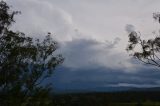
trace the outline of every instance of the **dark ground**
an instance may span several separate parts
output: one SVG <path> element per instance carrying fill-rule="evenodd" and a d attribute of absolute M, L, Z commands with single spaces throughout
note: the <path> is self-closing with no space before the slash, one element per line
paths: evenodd
<path fill-rule="evenodd" d="M 55 105 L 58 106 L 160 106 L 160 91 L 127 91 L 123 92 L 114 92 L 104 93 L 100 92 L 94 93 L 71 93 L 55 95 L 54 97 Z"/>

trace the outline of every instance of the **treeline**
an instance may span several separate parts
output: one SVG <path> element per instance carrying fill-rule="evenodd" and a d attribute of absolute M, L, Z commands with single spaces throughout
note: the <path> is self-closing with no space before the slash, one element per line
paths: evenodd
<path fill-rule="evenodd" d="M 128 103 L 134 103 L 138 105 L 138 104 L 147 102 L 151 102 L 155 103 L 160 101 L 160 91 L 135 91 L 131 92 L 129 91 L 127 92 L 118 92 L 100 93 L 89 93 L 65 94 L 58 95 L 54 96 L 54 100 L 56 105 L 65 106 L 108 106 L 110 104 L 115 103 L 113 104 Z"/>

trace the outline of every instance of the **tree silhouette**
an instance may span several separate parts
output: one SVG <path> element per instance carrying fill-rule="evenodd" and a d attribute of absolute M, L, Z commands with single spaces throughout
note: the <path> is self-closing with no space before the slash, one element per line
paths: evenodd
<path fill-rule="evenodd" d="M 46 104 L 51 104 L 51 101 L 49 95 L 49 88 L 47 87 L 41 86 L 42 81 L 48 77 L 50 77 L 57 66 L 63 62 L 63 57 L 60 55 L 56 55 L 53 53 L 57 50 L 58 46 L 58 43 L 52 39 L 51 35 L 52 34 L 48 33 L 44 40 L 42 40 L 42 41 L 38 39 L 34 40 L 30 37 L 26 37 L 24 33 L 20 32 L 15 32 L 11 30 L 10 29 L 11 26 L 15 21 L 13 16 L 21 12 L 15 11 L 11 11 L 9 6 L 8 6 L 6 2 L 2 1 L 0 1 L 0 105 L 3 106 L 22 106 L 20 105 L 27 106 L 42 106 Z"/>
<path fill-rule="evenodd" d="M 129 34 L 129 43 L 127 47 L 127 51 L 131 51 L 133 52 L 132 56 L 144 63 L 147 64 L 155 66 L 160 67 L 160 37 L 159 33 L 158 35 L 155 34 L 154 36 L 156 36 L 154 39 L 150 39 L 146 40 L 141 39 L 141 34 L 137 32 L 133 31 Z M 153 18 L 160 23 L 160 13 L 153 13 Z M 137 46 L 137 50 L 136 48 Z"/>

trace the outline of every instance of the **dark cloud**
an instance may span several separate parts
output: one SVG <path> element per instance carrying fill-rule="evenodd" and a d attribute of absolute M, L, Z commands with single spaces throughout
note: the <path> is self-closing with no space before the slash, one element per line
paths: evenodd
<path fill-rule="evenodd" d="M 122 70 L 115 70 L 108 68 L 104 67 L 100 67 L 93 69 L 94 68 L 89 69 L 85 69 L 81 70 L 76 69 L 76 70 L 64 67 L 61 67 L 55 71 L 55 74 L 53 78 L 48 81 L 49 82 L 54 82 L 53 85 L 56 88 L 54 89 L 59 89 L 63 90 L 67 89 L 71 89 L 75 90 L 80 89 L 86 89 L 95 90 L 101 88 L 106 88 L 106 90 L 110 87 L 133 87 L 152 87 L 159 86 L 160 81 L 159 74 L 160 76 L 160 71 L 155 71 L 151 68 L 146 69 L 146 68 L 141 69 L 136 73 L 127 73 Z"/>
<path fill-rule="evenodd" d="M 129 58 L 127 53 L 123 51 L 125 51 L 125 47 L 124 41 L 126 44 L 128 40 L 127 36 L 123 36 L 124 25 L 128 23 L 134 23 L 138 29 L 143 30 L 146 32 L 152 30 L 152 22 L 150 18 L 151 15 L 154 10 L 160 8 L 158 1 L 153 2 L 153 0 L 144 0 L 138 1 L 126 0 L 122 2 L 117 2 L 117 0 L 103 0 L 101 3 L 97 0 L 93 1 L 89 0 L 81 0 L 77 1 L 73 0 L 69 0 L 70 2 L 63 0 L 56 0 L 5 0 L 14 7 L 15 10 L 19 10 L 23 13 L 16 18 L 16 24 L 12 28 L 15 30 L 19 30 L 27 34 L 31 34 L 32 37 L 36 37 L 40 38 L 44 33 L 51 32 L 56 34 L 55 38 L 56 37 L 62 44 L 60 51 L 63 55 L 65 57 L 65 61 L 62 68 L 58 69 L 55 73 L 54 78 L 48 81 L 51 82 L 58 88 L 87 88 L 115 86 L 141 86 L 156 85 L 160 83 L 159 76 L 160 72 L 156 71 L 152 71 L 151 68 L 147 68 Z M 135 27 L 132 25 L 126 25 L 125 30 L 129 33 L 135 30 Z M 76 32 L 80 33 L 77 36 Z M 79 38 L 75 38 L 78 36 Z"/>
<path fill-rule="evenodd" d="M 134 31 L 135 31 L 135 27 L 133 25 L 129 24 L 127 24 L 125 28 L 126 32 L 130 33 Z"/>
<path fill-rule="evenodd" d="M 66 67 L 77 68 L 83 69 L 81 68 L 88 68 L 92 67 L 96 68 L 100 66 L 112 68 L 124 68 L 122 69 L 129 67 L 127 68 L 131 67 L 131 65 L 129 61 L 127 56 L 124 55 L 126 54 L 117 51 L 118 46 L 120 39 L 121 38 L 116 38 L 112 41 L 102 42 L 95 39 L 90 39 L 92 38 L 87 39 L 81 38 L 76 38 L 71 41 L 65 43 L 61 45 L 60 51 L 65 58 L 64 64 L 62 64 Z M 122 62 L 123 61 L 125 62 Z"/>

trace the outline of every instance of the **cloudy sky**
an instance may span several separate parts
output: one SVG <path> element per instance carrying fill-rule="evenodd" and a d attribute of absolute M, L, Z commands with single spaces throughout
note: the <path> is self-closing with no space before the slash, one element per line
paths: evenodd
<path fill-rule="evenodd" d="M 18 30 L 26 33 L 26 35 L 38 38 L 43 38 L 47 32 L 51 32 L 56 40 L 59 41 L 60 47 L 59 52 L 62 53 L 65 58 L 65 61 L 62 66 L 57 69 L 55 73 L 54 78 L 50 79 L 51 82 L 54 81 L 54 86 L 58 88 L 65 89 L 78 89 L 78 88 L 82 89 L 89 88 L 89 89 L 101 87 L 124 87 L 128 86 L 135 87 L 154 87 L 159 86 L 160 82 L 160 73 L 158 69 L 154 69 L 145 66 L 139 62 L 131 58 L 125 49 L 128 42 L 128 33 L 133 30 L 142 32 L 142 38 L 150 38 L 154 37 L 151 32 L 158 30 L 160 26 L 152 19 L 153 12 L 160 12 L 160 0 L 92 0 L 6 0 L 9 5 L 12 5 L 12 9 L 16 10 L 20 10 L 23 14 L 16 16 L 16 23 L 12 27 L 13 30 Z"/>

